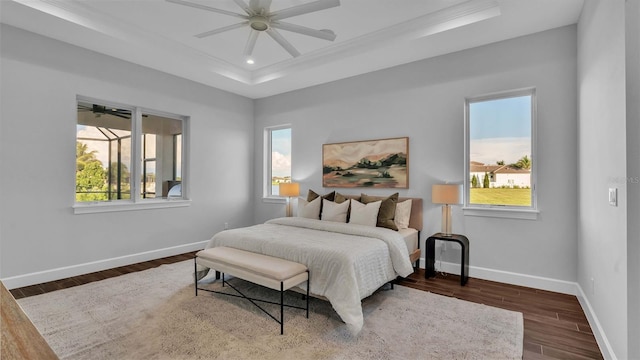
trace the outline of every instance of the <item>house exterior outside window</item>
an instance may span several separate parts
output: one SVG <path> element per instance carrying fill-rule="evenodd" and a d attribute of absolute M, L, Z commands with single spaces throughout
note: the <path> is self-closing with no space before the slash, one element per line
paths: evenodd
<path fill-rule="evenodd" d="M 537 164 L 535 155 L 536 133 L 536 99 L 534 87 L 467 98 L 465 102 L 465 209 L 515 211 L 530 211 L 537 212 L 537 202 L 535 185 Z"/>

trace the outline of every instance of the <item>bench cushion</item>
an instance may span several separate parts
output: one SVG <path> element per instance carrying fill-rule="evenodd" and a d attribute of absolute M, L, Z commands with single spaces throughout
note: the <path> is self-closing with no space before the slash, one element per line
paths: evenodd
<path fill-rule="evenodd" d="M 231 267 L 237 268 L 278 281 L 283 281 L 294 277 L 307 271 L 307 266 L 291 261 L 238 249 L 227 247 L 215 247 L 199 251 L 196 256 L 200 258 Z"/>

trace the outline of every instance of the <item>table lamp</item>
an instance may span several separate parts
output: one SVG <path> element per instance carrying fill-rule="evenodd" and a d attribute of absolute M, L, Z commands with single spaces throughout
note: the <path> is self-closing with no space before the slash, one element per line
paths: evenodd
<path fill-rule="evenodd" d="M 292 209 L 291 198 L 299 196 L 299 183 L 279 183 L 279 196 L 283 197 L 287 197 L 287 201 L 286 214 L 287 218 L 292 216 Z"/>
<path fill-rule="evenodd" d="M 442 209 L 442 232 L 444 236 L 451 236 L 452 232 L 451 217 L 451 204 L 461 204 L 461 197 L 462 193 L 461 189 L 461 185 L 451 184 L 437 184 L 432 186 L 432 203 L 437 204 L 443 204 Z"/>

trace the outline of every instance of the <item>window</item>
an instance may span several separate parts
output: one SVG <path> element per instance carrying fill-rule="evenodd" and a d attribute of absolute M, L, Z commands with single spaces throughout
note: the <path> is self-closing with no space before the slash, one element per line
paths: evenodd
<path fill-rule="evenodd" d="M 535 173 L 536 168 L 535 155 L 535 89 L 525 89 L 466 99 L 465 107 L 465 134 L 466 142 L 465 163 L 466 169 L 465 208 L 476 208 L 512 210 L 536 210 Z"/>
<path fill-rule="evenodd" d="M 265 158 L 266 169 L 265 190 L 265 197 L 276 197 L 279 193 L 279 184 L 285 182 L 291 182 L 291 128 L 288 126 L 282 126 L 267 128 L 265 130 L 266 157 Z"/>
<path fill-rule="evenodd" d="M 183 120 L 153 114 L 149 112 L 142 112 L 142 159 L 141 191 L 140 196 L 144 199 L 175 197 L 181 197 L 181 169 L 182 159 L 177 155 L 181 155 L 182 135 Z"/>
<path fill-rule="evenodd" d="M 187 199 L 183 194 L 183 177 L 185 160 L 184 135 L 187 123 L 186 117 L 172 115 L 131 106 L 119 105 L 78 97 L 77 106 L 76 150 L 76 187 L 75 200 L 76 204 L 93 205 L 103 203 L 143 203 L 152 199 Z"/>

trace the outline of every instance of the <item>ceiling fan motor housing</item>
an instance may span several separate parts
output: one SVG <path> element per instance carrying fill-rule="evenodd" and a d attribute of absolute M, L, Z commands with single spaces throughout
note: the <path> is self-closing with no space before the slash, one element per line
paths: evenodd
<path fill-rule="evenodd" d="M 252 16 L 249 20 L 249 24 L 251 28 L 257 31 L 265 31 L 269 29 L 270 25 L 270 20 L 267 18 L 263 16 L 255 15 L 256 16 Z"/>

